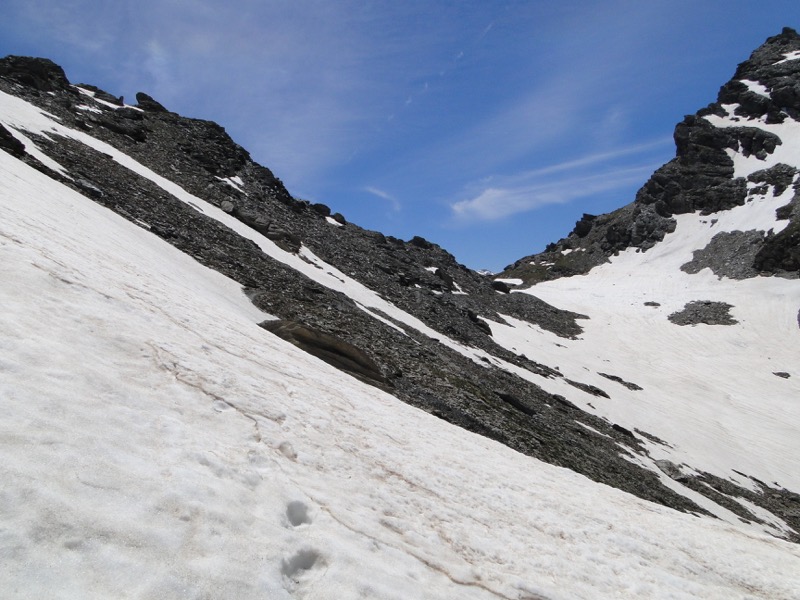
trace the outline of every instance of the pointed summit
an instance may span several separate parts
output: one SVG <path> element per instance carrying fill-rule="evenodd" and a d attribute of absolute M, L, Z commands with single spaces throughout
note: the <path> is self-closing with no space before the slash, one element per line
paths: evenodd
<path fill-rule="evenodd" d="M 746 204 L 766 185 L 776 196 L 793 183 L 800 167 L 800 156 L 794 156 L 786 142 L 797 136 L 795 129 L 800 121 L 800 36 L 794 29 L 786 28 L 778 35 L 771 37 L 738 67 L 732 79 L 721 87 L 717 101 L 687 117 L 675 127 L 676 157 L 656 171 L 640 190 L 631 204 L 605 215 L 584 215 L 569 236 L 547 247 L 544 252 L 522 258 L 506 268 L 501 276 L 519 278 L 529 283 L 585 273 L 627 248 L 650 249 L 676 228 L 675 215 L 691 213 L 710 215 Z M 738 236 L 725 241 L 725 252 L 734 253 L 738 244 L 748 263 L 738 270 L 739 277 L 761 274 L 797 274 L 800 270 L 797 246 L 800 235 L 800 201 L 795 197 L 781 212 L 779 218 L 790 222 L 775 236 L 762 229 L 758 235 Z M 752 157 L 751 168 L 737 171 L 735 165 Z"/>

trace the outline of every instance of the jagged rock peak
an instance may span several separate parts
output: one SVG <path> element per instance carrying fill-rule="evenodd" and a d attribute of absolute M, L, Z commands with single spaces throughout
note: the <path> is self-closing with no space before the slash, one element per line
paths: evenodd
<path fill-rule="evenodd" d="M 786 59 L 800 50 L 800 35 L 793 29 L 785 27 L 781 34 L 771 37 L 761 46 L 753 52 L 749 59 L 739 65 L 731 81 L 722 86 L 718 99 L 718 104 L 738 104 L 736 111 L 737 116 L 756 118 L 766 116 L 768 123 L 781 123 L 788 115 L 795 119 L 800 118 L 800 83 L 798 76 L 800 72 L 800 62 Z M 754 84 L 761 85 L 769 94 L 760 93 L 754 88 Z"/>
<path fill-rule="evenodd" d="M 789 119 L 800 122 L 800 59 L 800 35 L 788 26 L 778 35 L 771 37 L 738 66 L 732 79 L 721 87 L 716 101 L 676 124 L 674 135 L 676 157 L 658 169 L 637 193 L 634 202 L 611 213 L 598 216 L 584 215 L 566 238 L 550 245 L 541 253 L 525 257 L 506 267 L 501 276 L 521 278 L 528 283 L 585 273 L 627 248 L 634 247 L 646 252 L 677 227 L 673 215 L 697 212 L 706 215 L 744 205 L 757 172 L 747 178 L 734 176 L 734 163 L 730 154 L 736 152 L 765 161 L 783 142 L 779 136 L 758 124 L 776 125 Z M 738 273 L 793 275 L 800 267 L 793 240 L 800 234 L 800 217 L 794 216 L 791 224 L 782 235 L 764 239 L 753 245 L 753 236 L 747 237 L 750 263 L 739 268 Z M 783 190 L 790 184 L 797 169 L 786 165 L 775 165 L 760 177 L 769 185 L 780 183 Z M 706 117 L 728 117 L 742 124 L 717 128 Z M 786 169 L 791 171 L 786 182 Z"/>
<path fill-rule="evenodd" d="M 0 75 L 17 82 L 22 85 L 46 92 L 69 87 L 69 82 L 64 71 L 60 66 L 48 59 L 9 55 L 0 60 Z"/>
<path fill-rule="evenodd" d="M 781 33 L 771 37 L 751 54 L 750 58 L 739 65 L 734 77 L 739 78 L 745 76 L 753 71 L 766 66 L 772 66 L 776 63 L 783 60 L 785 54 L 795 51 L 800 47 L 800 36 L 795 29 L 788 27 L 784 27 Z M 789 67 L 789 62 L 783 64 Z"/>
<path fill-rule="evenodd" d="M 136 94 L 137 106 L 145 111 L 156 112 L 169 112 L 164 106 L 147 94 L 143 92 L 139 92 Z"/>

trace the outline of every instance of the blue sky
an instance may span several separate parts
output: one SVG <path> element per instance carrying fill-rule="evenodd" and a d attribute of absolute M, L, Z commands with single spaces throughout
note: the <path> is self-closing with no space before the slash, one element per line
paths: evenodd
<path fill-rule="evenodd" d="M 718 89 L 760 43 L 786 26 L 800 29 L 800 5 L 796 1 L 531 1 L 203 0 L 147 0 L 106 2 L 85 0 L 4 0 L 0 32 L 0 53 L 45 56 L 62 65 L 71 81 L 90 83 L 133 101 L 136 91 L 145 91 L 170 109 L 185 115 L 217 121 L 259 162 L 272 169 L 296 197 L 324 203 L 361 226 L 406 239 L 418 234 L 443 246 L 469 267 L 497 270 L 567 234 L 584 212 L 602 214 L 630 202 L 654 169 L 675 156 L 671 133 L 678 120 L 715 100 Z"/>

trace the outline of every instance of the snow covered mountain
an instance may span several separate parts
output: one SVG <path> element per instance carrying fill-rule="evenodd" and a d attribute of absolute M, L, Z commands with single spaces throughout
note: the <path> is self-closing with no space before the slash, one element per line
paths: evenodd
<path fill-rule="evenodd" d="M 177 116 L 143 93 L 134 107 L 91 85 L 73 85 L 50 60 L 13 57 L 0 60 L 0 306 L 0 444 L 1 586 L 6 597 L 267 598 L 800 598 L 800 490 L 800 283 L 797 278 L 800 148 L 800 36 L 788 29 L 758 49 L 721 91 L 720 100 L 677 127 L 678 158 L 658 171 L 632 204 L 609 216 L 583 218 L 570 237 L 515 265 L 498 281 L 471 271 L 421 237 L 406 242 L 363 230 L 328 208 L 296 200 L 216 124 Z"/>

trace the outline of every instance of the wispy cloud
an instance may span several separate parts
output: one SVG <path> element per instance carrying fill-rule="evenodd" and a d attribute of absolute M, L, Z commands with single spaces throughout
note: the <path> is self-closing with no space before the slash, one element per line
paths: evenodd
<path fill-rule="evenodd" d="M 666 149 L 672 142 L 668 137 L 651 141 L 588 155 L 505 177 L 491 177 L 470 186 L 469 197 L 450 203 L 451 215 L 455 222 L 462 224 L 484 221 L 497 221 L 519 213 L 529 212 L 550 204 L 563 204 L 594 195 L 643 183 L 660 163 L 653 161 L 653 152 Z"/>
<path fill-rule="evenodd" d="M 418 85 L 419 78 L 436 69 L 421 69 L 423 54 L 440 42 L 432 25 L 413 31 L 401 25 L 413 12 L 412 7 L 370 7 L 357 0 L 343 0 L 334 4 L 323 0 L 304 0 L 301 4 L 255 0 L 225 3 L 202 0 L 145 0 L 104 4 L 91 0 L 9 0 L 18 17 L 27 21 L 30 32 L 48 44 L 60 44 L 76 55 L 75 63 L 90 67 L 91 74 L 76 76 L 103 86 L 117 94 L 145 91 L 172 109 L 191 116 L 213 118 L 221 123 L 261 161 L 292 182 L 309 181 L 347 161 L 375 132 L 375 126 L 397 107 L 397 99 L 423 94 L 427 87 Z M 413 34 L 416 44 L 408 43 L 407 34 Z M 107 77 L 96 77 L 105 68 Z"/>
<path fill-rule="evenodd" d="M 559 180 L 512 188 L 498 187 L 487 187 L 476 197 L 456 202 L 450 206 L 453 214 L 458 223 L 499 220 L 515 214 L 534 210 L 550 204 L 562 204 L 604 192 L 629 186 L 638 182 L 643 182 L 656 165 L 620 169 L 601 174 L 596 174 L 578 178 L 563 178 Z"/>
<path fill-rule="evenodd" d="M 364 186 L 363 191 L 367 192 L 389 203 L 391 207 L 394 212 L 399 212 L 402 207 L 399 201 L 392 195 L 378 188 L 371 186 Z"/>
<path fill-rule="evenodd" d="M 530 5 L 515 3 L 513 12 L 498 18 L 478 36 L 490 61 L 482 64 L 481 46 L 473 47 L 470 56 L 479 56 L 469 64 L 490 81 L 503 81 L 506 85 L 487 90 L 463 89 L 465 94 L 488 99 L 474 115 L 475 119 L 462 121 L 459 127 L 424 141 L 404 166 L 407 170 L 420 173 L 435 173 L 438 179 L 464 182 L 464 174 L 484 176 L 493 173 L 510 173 L 526 166 L 545 163 L 567 151 L 574 153 L 580 145 L 588 152 L 641 139 L 641 125 L 632 119 L 647 95 L 636 75 L 650 66 L 645 52 L 648 36 L 665 21 L 664 8 L 615 0 L 601 6 L 585 4 L 582 8 L 558 10 L 560 23 L 551 20 L 551 26 L 570 34 L 564 35 L 538 29 L 531 18 L 535 11 Z M 518 53 L 499 58 L 494 52 L 503 45 L 502 37 L 519 30 L 514 23 L 515 17 L 532 25 L 534 32 L 528 40 L 517 39 L 514 48 L 521 53 L 528 51 L 523 60 Z M 619 31 L 621 35 L 608 36 L 608 31 Z M 536 37 L 547 39 L 544 45 Z"/>
<path fill-rule="evenodd" d="M 665 136 L 654 140 L 590 154 L 574 159 L 523 172 L 508 179 L 512 181 L 523 181 L 565 172 L 575 171 L 576 169 L 600 166 L 621 158 L 642 156 L 652 151 L 672 147 L 673 139 Z"/>

